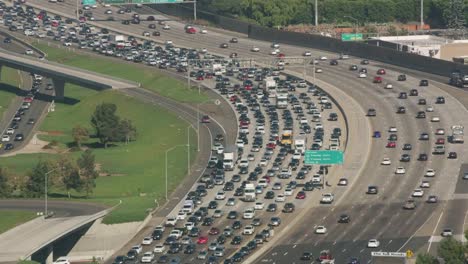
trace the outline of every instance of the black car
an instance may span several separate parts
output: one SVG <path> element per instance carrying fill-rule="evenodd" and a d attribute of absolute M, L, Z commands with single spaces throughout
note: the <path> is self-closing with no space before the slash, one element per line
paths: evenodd
<path fill-rule="evenodd" d="M 180 252 L 182 248 L 182 245 L 178 243 L 175 243 L 171 245 L 168 252 L 171 254 L 176 254 Z"/>
<path fill-rule="evenodd" d="M 14 148 L 14 145 L 10 143 L 7 143 L 4 148 L 4 150 L 10 150 Z"/>
<path fill-rule="evenodd" d="M 349 70 L 355 71 L 359 69 L 358 68 L 357 65 L 351 65 L 349 68 Z"/>
<path fill-rule="evenodd" d="M 154 36 L 160 36 L 160 32 L 159 31 L 155 31 L 151 34 Z"/>
<path fill-rule="evenodd" d="M 442 96 L 440 96 L 436 98 L 436 102 L 434 103 L 439 104 L 445 104 L 445 98 Z"/>
<path fill-rule="evenodd" d="M 275 195 L 276 194 L 272 191 L 268 191 L 267 193 L 266 191 L 265 198 L 266 199 L 274 199 Z"/>
<path fill-rule="evenodd" d="M 370 194 L 378 194 L 378 187 L 376 186 L 368 186 L 367 192 L 365 193 Z"/>
<path fill-rule="evenodd" d="M 402 74 L 398 76 L 398 81 L 406 81 L 406 75 L 404 74 Z"/>
<path fill-rule="evenodd" d="M 406 108 L 403 106 L 401 106 L 397 108 L 397 112 L 395 113 L 401 114 L 405 114 L 406 112 Z"/>
<path fill-rule="evenodd" d="M 228 48 L 228 44 L 226 43 L 222 43 L 221 45 L 220 43 L 220 48 Z"/>
<path fill-rule="evenodd" d="M 418 100 L 418 105 L 426 105 L 426 100 L 422 98 Z"/>
<path fill-rule="evenodd" d="M 411 159 L 409 154 L 402 154 L 400 160 L 402 162 L 409 162 L 410 160 Z"/>
<path fill-rule="evenodd" d="M 124 264 L 127 259 L 126 256 L 118 256 L 114 259 L 113 264 Z"/>
<path fill-rule="evenodd" d="M 411 89 L 410 92 L 410 96 L 418 96 L 419 94 L 417 89 Z"/>
<path fill-rule="evenodd" d="M 349 223 L 351 219 L 350 220 L 350 216 L 346 214 L 342 214 L 342 216 L 341 214 L 338 220 L 338 223 Z"/>
<path fill-rule="evenodd" d="M 418 160 L 421 161 L 427 161 L 428 159 L 428 155 L 423 153 L 421 154 L 419 154 Z"/>
<path fill-rule="evenodd" d="M 153 230 L 152 236 L 153 240 L 158 240 L 162 239 L 163 235 L 163 234 L 162 230 L 155 230 L 154 232 Z"/>
<path fill-rule="evenodd" d="M 187 245 L 184 251 L 184 254 L 193 254 L 195 252 L 196 248 L 194 244 L 191 244 Z"/>
<path fill-rule="evenodd" d="M 277 210 L 277 204 L 273 203 L 272 203 L 268 205 L 266 211 L 269 212 L 276 212 Z"/>
<path fill-rule="evenodd" d="M 312 253 L 308 252 L 304 252 L 300 258 L 300 260 L 306 261 L 314 259 L 313 258 L 313 257 Z"/>
<path fill-rule="evenodd" d="M 127 259 L 130 260 L 136 260 L 138 258 L 138 254 L 136 250 L 131 250 L 127 252 Z"/>
<path fill-rule="evenodd" d="M 449 152 L 448 157 L 448 159 L 457 159 L 457 153 L 455 152 Z"/>
<path fill-rule="evenodd" d="M 369 63 L 369 61 L 365 59 L 361 61 L 361 64 L 364 65 L 368 65 Z"/>
<path fill-rule="evenodd" d="M 412 149 L 412 145 L 408 143 L 405 143 L 403 146 L 402 150 L 411 150 Z"/>
<path fill-rule="evenodd" d="M 399 97 L 397 98 L 402 99 L 407 99 L 407 93 L 405 92 L 400 92 Z"/>
<path fill-rule="evenodd" d="M 330 65 L 334 66 L 338 65 L 338 61 L 334 59 L 330 61 Z"/>
<path fill-rule="evenodd" d="M 234 236 L 231 242 L 231 245 L 239 245 L 242 241 L 242 237 L 240 236 Z"/>
<path fill-rule="evenodd" d="M 242 226 L 242 225 L 241 221 L 237 220 L 235 221 L 234 221 L 232 225 L 232 229 L 236 230 L 241 228 Z"/>
<path fill-rule="evenodd" d="M 424 111 L 419 111 L 416 116 L 416 118 L 421 119 L 427 118 L 426 117 L 426 115 Z"/>
<path fill-rule="evenodd" d="M 35 123 L 35 119 L 31 118 L 29 120 L 28 118 L 27 124 L 34 124 Z"/>
<path fill-rule="evenodd" d="M 328 121 L 336 121 L 338 120 L 338 116 L 337 113 L 330 113 L 329 116 Z"/>
<path fill-rule="evenodd" d="M 421 80 L 419 84 L 419 86 L 428 86 L 429 84 L 428 80 Z"/>
<path fill-rule="evenodd" d="M 232 43 L 238 43 L 238 39 L 237 38 L 233 38 L 229 41 Z"/>
<path fill-rule="evenodd" d="M 5 38 L 3 42 L 8 44 L 9 43 L 13 42 L 12 41 L 11 38 L 7 37 L 8 38 Z"/>

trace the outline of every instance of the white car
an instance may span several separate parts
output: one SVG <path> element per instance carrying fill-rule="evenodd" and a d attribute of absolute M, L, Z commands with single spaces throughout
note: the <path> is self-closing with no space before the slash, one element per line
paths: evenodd
<path fill-rule="evenodd" d="M 9 135 L 3 135 L 1 141 L 4 142 L 9 142 L 11 140 Z"/>
<path fill-rule="evenodd" d="M 323 69 L 321 68 L 316 68 L 315 72 L 318 73 L 322 73 L 323 71 Z"/>
<path fill-rule="evenodd" d="M 252 47 L 251 50 L 253 52 L 258 52 L 261 50 L 257 47 Z"/>
<path fill-rule="evenodd" d="M 421 189 L 415 189 L 413 192 L 412 197 L 423 197 L 424 193 L 425 192 Z"/>
<path fill-rule="evenodd" d="M 155 231 L 160 230 L 158 231 L 164 232 L 165 228 L 163 225 L 159 225 L 155 227 L 154 230 Z"/>
<path fill-rule="evenodd" d="M 440 118 L 436 116 L 435 116 L 431 118 L 431 122 L 440 122 Z"/>
<path fill-rule="evenodd" d="M 245 210 L 243 214 L 243 219 L 251 219 L 255 217 L 255 212 L 254 208 L 249 208 L 245 209 Z"/>
<path fill-rule="evenodd" d="M 391 160 L 388 158 L 383 158 L 382 163 L 381 161 L 381 165 L 391 165 Z"/>
<path fill-rule="evenodd" d="M 187 216 L 186 212 L 185 212 L 181 210 L 180 212 L 179 210 L 177 217 L 176 215 L 177 220 L 185 220 L 186 216 Z"/>
<path fill-rule="evenodd" d="M 290 188 L 286 188 L 284 192 L 284 195 L 287 196 L 292 196 L 293 194 L 293 190 Z"/>
<path fill-rule="evenodd" d="M 444 135 L 445 134 L 445 130 L 442 128 L 438 128 L 435 133 L 437 135 Z"/>
<path fill-rule="evenodd" d="M 285 201 L 285 197 L 284 194 L 280 194 L 275 198 L 275 202 L 284 202 Z"/>
<path fill-rule="evenodd" d="M 254 208 L 256 210 L 263 210 L 264 206 L 264 203 L 262 202 L 256 202 Z"/>
<path fill-rule="evenodd" d="M 321 203 L 327 203 L 331 204 L 334 200 L 334 195 L 330 193 L 324 193 L 326 194 L 322 194 Z"/>
<path fill-rule="evenodd" d="M 385 89 L 393 89 L 393 85 L 390 83 L 388 83 L 385 85 Z"/>
<path fill-rule="evenodd" d="M 131 249 L 136 251 L 138 255 L 139 254 L 142 252 L 142 246 L 140 245 L 136 245 L 131 248 Z"/>
<path fill-rule="evenodd" d="M 239 163 L 238 167 L 241 168 L 247 168 L 249 166 L 249 162 L 248 159 L 242 159 Z"/>
<path fill-rule="evenodd" d="M 435 109 L 431 106 L 429 106 L 426 108 L 426 112 L 433 112 L 434 110 Z"/>
<path fill-rule="evenodd" d="M 194 226 L 195 228 L 195 224 L 192 222 L 188 222 L 184 224 L 185 229 L 187 229 L 189 231 L 193 229 Z"/>
<path fill-rule="evenodd" d="M 395 169 L 395 174 L 405 174 L 406 172 L 405 168 L 403 167 L 397 167 L 396 171 Z"/>
<path fill-rule="evenodd" d="M 391 132 L 397 132 L 398 131 L 396 127 L 392 126 L 391 128 L 390 126 L 388 131 Z"/>
<path fill-rule="evenodd" d="M 13 128 L 9 128 L 6 130 L 6 134 L 9 135 L 13 135 L 15 131 Z"/>
<path fill-rule="evenodd" d="M 345 178 L 341 178 L 338 183 L 338 186 L 347 186 L 348 182 L 349 181 Z"/>
<path fill-rule="evenodd" d="M 34 51 L 30 49 L 26 49 L 25 53 L 26 55 L 30 55 L 34 54 Z"/>
<path fill-rule="evenodd" d="M 199 32 L 202 34 L 207 34 L 207 30 L 205 29 L 203 29 Z"/>
<path fill-rule="evenodd" d="M 259 165 L 263 167 L 266 167 L 268 164 L 268 160 L 265 159 L 261 159 Z"/>
<path fill-rule="evenodd" d="M 172 230 L 170 234 L 169 233 L 169 237 L 176 237 L 174 238 L 179 239 L 182 235 L 182 231 L 180 230 Z"/>
<path fill-rule="evenodd" d="M 171 40 L 166 40 L 165 43 L 167 45 L 173 44 L 173 41 Z"/>
<path fill-rule="evenodd" d="M 70 264 L 70 262 L 68 258 L 64 257 L 60 257 L 55 261 L 54 260 L 53 264 Z"/>
<path fill-rule="evenodd" d="M 423 176 L 428 177 L 434 177 L 436 173 L 434 169 L 427 169 L 425 175 Z"/>
<path fill-rule="evenodd" d="M 153 243 L 153 238 L 151 237 L 145 237 L 142 242 L 142 245 L 151 245 L 152 241 Z"/>
<path fill-rule="evenodd" d="M 313 55 L 312 54 L 310 51 L 305 51 L 303 54 L 303 56 L 309 57 Z"/>
<path fill-rule="evenodd" d="M 169 219 L 168 217 L 165 223 L 166 226 L 175 226 L 177 222 L 177 218 L 173 217 L 169 217 Z"/>
<path fill-rule="evenodd" d="M 164 244 L 160 243 L 161 244 L 158 244 L 154 247 L 153 252 L 156 253 L 163 253 L 165 251 L 165 247 Z"/>
<path fill-rule="evenodd" d="M 248 225 L 244 227 L 242 234 L 245 235 L 250 235 L 254 234 L 255 230 L 255 227 L 251 225 Z"/>
<path fill-rule="evenodd" d="M 226 197 L 226 195 L 224 191 L 220 191 L 216 194 L 215 199 L 216 200 L 224 200 Z"/>
<path fill-rule="evenodd" d="M 270 55 L 278 55 L 278 54 L 277 50 L 272 50 L 270 53 Z"/>
<path fill-rule="evenodd" d="M 320 55 L 319 60 L 324 61 L 326 61 L 328 58 L 325 56 L 321 56 Z"/>
<path fill-rule="evenodd" d="M 317 226 L 315 230 L 315 233 L 318 234 L 325 234 L 327 232 L 327 228 L 324 226 Z"/>
<path fill-rule="evenodd" d="M 172 28 L 167 24 L 166 23 L 163 27 L 163 30 L 169 30 Z"/>
<path fill-rule="evenodd" d="M 430 188 L 430 182 L 428 181 L 422 181 L 420 185 L 420 188 Z"/>
<path fill-rule="evenodd" d="M 376 239 L 370 239 L 368 242 L 367 247 L 370 248 L 378 248 L 380 246 L 380 242 Z"/>
<path fill-rule="evenodd" d="M 365 73 L 359 73 L 359 76 L 357 77 L 362 78 L 366 78 L 367 76 L 367 74 Z"/>
<path fill-rule="evenodd" d="M 145 252 L 141 259 L 141 262 L 144 263 L 151 263 L 154 259 L 154 253 L 149 251 L 147 252 Z"/>
<path fill-rule="evenodd" d="M 444 228 L 441 234 L 442 237 L 448 237 L 453 236 L 453 232 L 452 229 L 448 228 Z"/>

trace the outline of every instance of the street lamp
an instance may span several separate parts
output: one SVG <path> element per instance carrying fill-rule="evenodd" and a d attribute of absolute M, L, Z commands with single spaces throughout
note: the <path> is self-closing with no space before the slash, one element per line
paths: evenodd
<path fill-rule="evenodd" d="M 219 105 L 220 103 L 221 102 L 217 99 L 209 99 L 207 100 L 197 104 L 197 143 L 198 153 L 200 150 L 200 114 L 200 106 L 205 103 L 214 101 L 215 105 Z"/>
<path fill-rule="evenodd" d="M 421 26 L 420 30 L 423 30 L 424 23 L 423 16 L 424 0 L 421 0 L 420 3 L 420 26 Z"/>
<path fill-rule="evenodd" d="M 183 144 L 179 144 L 181 145 L 177 145 L 170 148 L 165 151 L 165 194 L 166 202 L 168 199 L 168 163 L 168 152 L 169 152 L 177 148 L 178 147 L 184 147 L 187 145 Z"/>
<path fill-rule="evenodd" d="M 344 16 L 345 18 L 349 18 L 355 21 L 355 33 L 358 33 L 358 19 L 355 18 L 351 16 Z"/>
<path fill-rule="evenodd" d="M 57 167 L 57 168 L 51 170 L 44 175 L 45 179 L 45 204 L 44 217 L 46 218 L 48 214 L 48 174 L 49 174 L 59 169 L 63 169 L 61 167 Z"/>

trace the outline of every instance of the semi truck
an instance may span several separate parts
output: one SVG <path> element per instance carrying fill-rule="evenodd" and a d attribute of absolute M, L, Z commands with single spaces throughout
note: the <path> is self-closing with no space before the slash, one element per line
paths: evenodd
<path fill-rule="evenodd" d="M 276 92 L 277 84 L 275 79 L 271 76 L 267 77 L 263 80 L 263 86 L 264 92 L 268 93 L 269 97 L 271 98 L 275 98 L 276 96 Z"/>
<path fill-rule="evenodd" d="M 300 135 L 294 139 L 294 146 L 295 150 L 296 150 L 302 154 L 304 154 L 306 149 L 307 149 L 307 139 L 305 135 Z"/>
<path fill-rule="evenodd" d="M 464 137 L 463 139 L 464 133 L 464 127 L 461 125 L 454 125 L 450 128 L 452 129 L 452 134 L 450 137 L 450 142 L 453 143 L 464 143 Z"/>
<path fill-rule="evenodd" d="M 252 183 L 247 183 L 244 188 L 244 202 L 252 202 L 256 201 L 256 194 L 255 185 Z"/>
<path fill-rule="evenodd" d="M 223 155 L 223 166 L 224 170 L 229 171 L 234 169 L 234 153 L 232 152 L 225 152 Z"/>

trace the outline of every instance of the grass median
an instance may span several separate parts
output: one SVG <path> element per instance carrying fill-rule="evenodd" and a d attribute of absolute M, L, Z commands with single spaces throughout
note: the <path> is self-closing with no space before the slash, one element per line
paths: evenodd
<path fill-rule="evenodd" d="M 186 84 L 179 80 L 167 76 L 160 72 L 155 68 L 146 67 L 137 64 L 133 65 L 127 62 L 114 60 L 101 55 L 87 54 L 74 52 L 62 47 L 52 46 L 42 43 L 33 43 L 34 46 L 47 54 L 47 59 L 56 62 L 61 63 L 65 65 L 72 66 L 104 74 L 141 83 L 142 87 L 155 92 L 163 96 L 182 102 L 193 103 L 197 103 L 205 101 L 209 98 L 203 93 L 199 94 L 197 89 L 188 89 Z"/>
<path fill-rule="evenodd" d="M 1 72 L 0 93 L 0 118 L 3 118 L 3 114 L 8 108 L 16 95 L 16 89 L 18 89 L 21 82 L 21 77 L 19 71 L 13 68 L 3 67 Z"/>
<path fill-rule="evenodd" d="M 0 214 L 2 215 L 0 218 L 0 234 L 14 227 L 31 220 L 35 218 L 37 213 L 29 211 L 11 210 L 0 210 Z"/>

